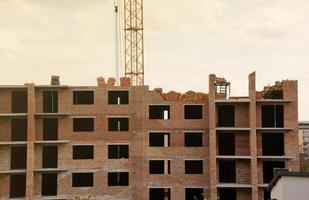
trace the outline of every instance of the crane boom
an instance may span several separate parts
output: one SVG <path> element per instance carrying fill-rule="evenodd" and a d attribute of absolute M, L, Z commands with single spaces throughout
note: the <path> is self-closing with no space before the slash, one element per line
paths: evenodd
<path fill-rule="evenodd" d="M 144 85 L 144 51 L 143 28 L 143 0 L 124 0 L 124 23 L 125 45 L 124 49 L 125 53 L 125 76 L 131 78 L 131 84 L 137 86 Z"/>

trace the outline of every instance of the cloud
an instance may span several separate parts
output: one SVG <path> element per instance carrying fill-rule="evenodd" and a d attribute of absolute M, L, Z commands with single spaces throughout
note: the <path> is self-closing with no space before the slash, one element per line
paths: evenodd
<path fill-rule="evenodd" d="M 232 91 L 234 95 L 247 95 L 247 75 L 255 69 L 257 73 L 257 84 L 259 89 L 268 84 L 278 80 L 290 78 L 299 79 L 300 94 L 300 119 L 308 119 L 309 107 L 305 102 L 309 98 L 304 89 L 309 87 L 307 79 L 309 58 L 309 26 L 305 26 L 309 20 L 309 1 L 305 0 L 167 0 L 144 0 L 145 52 L 145 61 L 146 83 L 154 87 L 162 87 L 179 91 L 194 90 L 208 92 L 208 73 L 214 73 L 224 76 L 232 82 Z M 112 76 L 114 72 L 114 23 L 113 0 L 1 0 L 0 5 L 0 65 L 7 72 L 0 74 L 0 84 L 21 84 L 25 82 L 48 83 L 51 74 L 60 74 L 63 83 L 75 85 L 95 85 L 97 76 Z"/>
<path fill-rule="evenodd" d="M 41 1 L 33 0 L 25 0 L 23 1 L 29 4 L 39 6 L 51 8 L 64 9 L 84 9 L 92 6 L 105 5 L 113 5 L 113 1 L 107 0 L 64 0 L 39 0 Z"/>
<path fill-rule="evenodd" d="M 0 51 L 4 51 L 6 50 L 8 51 L 21 49 L 22 47 L 21 43 L 20 42 L 17 38 L 14 32 L 11 32 L 4 29 L 0 28 Z"/>

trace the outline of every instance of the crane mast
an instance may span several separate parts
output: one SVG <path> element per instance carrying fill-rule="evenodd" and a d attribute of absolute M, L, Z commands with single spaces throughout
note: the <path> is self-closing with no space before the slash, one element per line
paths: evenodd
<path fill-rule="evenodd" d="M 143 28 L 143 0 L 124 0 L 124 30 L 125 44 L 124 48 L 125 58 L 125 76 L 131 78 L 131 84 L 137 86 L 144 85 L 144 51 Z"/>

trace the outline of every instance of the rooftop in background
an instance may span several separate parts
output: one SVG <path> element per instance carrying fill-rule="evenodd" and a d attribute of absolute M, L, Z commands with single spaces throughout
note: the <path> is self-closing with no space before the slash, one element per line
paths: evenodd
<path fill-rule="evenodd" d="M 298 125 L 299 129 L 309 129 L 309 121 L 299 121 Z"/>
<path fill-rule="evenodd" d="M 308 177 L 308 182 L 309 180 L 309 172 L 297 172 L 291 171 L 279 170 L 275 175 L 271 182 L 269 184 L 267 188 L 269 190 L 270 190 L 276 185 L 280 178 L 285 177 Z"/>

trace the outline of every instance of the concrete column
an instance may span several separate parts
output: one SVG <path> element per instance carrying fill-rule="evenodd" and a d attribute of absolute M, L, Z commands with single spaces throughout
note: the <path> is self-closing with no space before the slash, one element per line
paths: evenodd
<path fill-rule="evenodd" d="M 30 84 L 26 84 L 28 88 L 28 110 L 27 121 L 28 125 L 27 130 L 27 162 L 26 183 L 26 199 L 28 200 L 32 200 L 34 195 L 33 193 L 34 177 L 33 173 L 34 167 L 34 150 L 35 130 L 35 120 L 34 116 L 35 110 L 35 91 L 34 84 L 32 83 Z"/>
<path fill-rule="evenodd" d="M 250 134 L 250 155 L 252 156 L 251 163 L 251 176 L 252 192 L 251 199 L 254 200 L 258 200 L 258 174 L 257 169 L 258 171 L 257 164 L 257 143 L 256 122 L 256 81 L 255 72 L 254 72 L 249 75 L 249 92 L 250 106 L 249 110 L 250 126 L 251 129 Z"/>
<path fill-rule="evenodd" d="M 215 81 L 216 77 L 214 74 L 210 74 L 209 77 L 209 92 L 208 96 L 209 100 L 209 117 L 208 115 L 209 123 L 209 165 L 210 173 L 209 171 L 210 191 L 210 199 L 213 200 L 217 200 L 217 172 L 216 151 L 216 132 L 215 128 L 216 124 L 216 109 L 214 99 L 215 101 L 215 90 L 216 92 L 215 85 Z"/>
<path fill-rule="evenodd" d="M 286 168 L 288 168 L 293 171 L 297 171 L 300 169 L 299 154 L 299 150 L 297 147 L 299 146 L 298 123 L 298 82 L 294 80 L 286 80 L 284 81 L 283 82 L 283 98 L 286 100 L 291 100 L 291 102 L 287 104 L 284 105 L 284 127 L 290 128 L 294 129 L 293 130 L 284 134 L 285 148 L 285 155 L 288 156 L 294 157 L 295 158 L 286 162 Z"/>
<path fill-rule="evenodd" d="M 169 136 L 168 135 L 164 135 L 164 147 L 168 147 L 169 145 L 168 146 L 169 142 Z"/>
<path fill-rule="evenodd" d="M 164 160 L 164 174 L 168 174 L 168 173 L 169 169 L 168 171 L 169 167 L 169 160 Z"/>
<path fill-rule="evenodd" d="M 145 133 L 149 130 L 144 130 L 144 121 L 148 119 L 148 106 L 147 101 L 144 100 L 145 96 L 149 90 L 149 86 L 144 86 L 140 88 L 133 88 L 135 87 L 130 88 L 130 109 L 137 111 L 130 116 L 130 122 L 132 138 L 130 144 L 130 160 L 134 163 L 131 169 L 135 169 L 130 171 L 130 188 L 132 188 L 132 199 L 144 199 L 148 198 L 148 185 L 144 184 L 144 179 L 147 175 L 148 171 L 144 169 L 148 169 L 148 159 L 145 158 L 145 152 L 144 154 L 145 145 L 144 140 L 148 137 Z"/>

